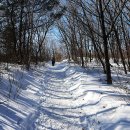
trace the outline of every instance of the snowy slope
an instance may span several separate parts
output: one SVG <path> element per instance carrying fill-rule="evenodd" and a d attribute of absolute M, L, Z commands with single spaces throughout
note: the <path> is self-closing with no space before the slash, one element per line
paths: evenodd
<path fill-rule="evenodd" d="M 20 95 L 16 101 L 10 101 L 9 105 L 5 104 L 0 104 L 0 130 L 130 130 L 130 96 L 126 95 L 125 91 L 120 89 L 117 87 L 109 86 L 101 81 L 101 74 L 99 74 L 100 71 L 93 69 L 84 69 L 78 66 L 71 64 L 71 65 L 65 61 L 56 64 L 53 68 L 49 63 L 44 66 L 46 67 L 40 67 L 30 72 L 24 72 L 24 78 L 22 81 L 26 87 L 26 89 L 22 91 Z"/>

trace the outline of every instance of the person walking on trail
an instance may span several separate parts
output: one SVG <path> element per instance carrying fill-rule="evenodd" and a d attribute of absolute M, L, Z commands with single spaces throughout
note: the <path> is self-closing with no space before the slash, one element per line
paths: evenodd
<path fill-rule="evenodd" d="M 55 64 L 55 57 L 53 57 L 52 60 L 52 66 L 56 65 Z"/>

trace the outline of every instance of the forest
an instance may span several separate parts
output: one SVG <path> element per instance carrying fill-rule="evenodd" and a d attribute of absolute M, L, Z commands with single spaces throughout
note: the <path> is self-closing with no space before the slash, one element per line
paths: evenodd
<path fill-rule="evenodd" d="M 107 85 L 115 86 L 115 91 L 117 88 L 125 90 L 129 94 L 130 76 L 130 0 L 0 0 L 0 92 L 0 105 L 4 103 L 6 99 L 14 100 L 16 97 L 22 93 L 21 91 L 28 86 L 29 83 L 23 83 L 26 78 L 25 72 L 30 74 L 34 69 L 38 75 L 49 76 L 53 79 L 49 74 L 49 73 L 53 75 L 53 71 L 51 69 L 53 69 L 58 72 L 58 68 L 59 69 L 63 67 L 62 62 L 67 66 L 73 64 L 76 69 L 77 65 L 82 69 L 89 70 L 90 69 L 96 72 L 100 72 L 100 76 L 98 78 Z M 50 69 L 50 72 L 46 68 L 46 66 L 50 66 L 50 62 L 52 59 L 54 56 L 58 66 L 57 70 L 54 65 L 54 67 Z M 46 73 L 41 71 L 39 67 L 45 67 Z M 33 130 L 32 126 L 27 126 L 25 130 Z M 58 81 L 61 77 L 56 74 L 54 76 Z M 50 80 L 47 77 L 48 82 L 44 81 L 44 84 L 47 85 Z M 7 84 L 2 82 L 6 80 Z M 3 87 L 1 86 L 7 86 L 7 89 Z M 95 127 L 95 130 L 101 129 Z M 129 99 L 129 95 L 125 96 Z M 45 97 L 42 94 L 41 97 Z M 87 130 L 93 130 L 88 128 Z M 92 78 L 95 76 L 93 74 Z M 11 99 L 11 94 L 13 95 Z M 86 130 L 84 128 L 81 130 Z M 33 82 L 34 80 L 29 81 Z M 0 126 L 0 130 L 5 128 L 2 129 Z"/>
<path fill-rule="evenodd" d="M 107 83 L 110 84 L 112 83 L 111 72 L 111 68 L 110 59 L 112 59 L 117 65 L 121 64 L 126 75 L 130 70 L 130 8 L 130 4 L 129 0 L 114 0 L 116 1 L 109 0 L 105 1 L 101 0 L 92 0 L 88 1 L 80 0 L 68 0 L 66 1 L 62 0 L 61 2 L 57 0 L 43 0 L 45 1 L 40 0 L 34 1 L 36 0 L 27 1 L 29 0 L 12 0 L 14 1 L 8 0 L 6 1 L 2 0 L 0 9 L 1 11 L 0 24 L 1 27 L 0 32 L 1 32 L 0 39 L 1 40 L 0 59 L 1 62 L 17 63 L 26 65 L 27 69 L 29 69 L 31 61 L 32 62 L 37 64 L 40 61 L 45 61 L 50 59 L 50 51 L 47 46 L 47 40 L 46 36 L 50 28 L 53 26 L 59 30 L 60 39 L 59 39 L 66 53 L 67 58 L 79 64 L 83 67 L 87 65 L 87 62 L 91 62 L 92 58 L 96 59 L 96 61 L 101 63 L 103 69 L 107 76 Z"/>

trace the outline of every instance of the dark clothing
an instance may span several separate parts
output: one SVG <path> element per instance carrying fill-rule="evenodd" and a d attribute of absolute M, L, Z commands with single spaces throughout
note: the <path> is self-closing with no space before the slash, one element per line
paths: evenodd
<path fill-rule="evenodd" d="M 52 66 L 56 65 L 55 64 L 55 58 L 52 58 Z"/>

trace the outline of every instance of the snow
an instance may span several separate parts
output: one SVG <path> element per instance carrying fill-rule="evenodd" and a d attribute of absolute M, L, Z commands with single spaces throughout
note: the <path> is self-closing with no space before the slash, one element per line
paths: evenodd
<path fill-rule="evenodd" d="M 67 63 L 67 61 L 65 60 L 51 67 L 51 63 L 46 63 L 45 66 L 42 66 L 35 68 L 29 72 L 25 70 L 20 68 L 19 66 L 15 67 L 11 66 L 9 73 L 4 74 L 0 89 L 2 93 L 7 93 L 5 88 L 9 85 L 8 80 L 8 74 L 15 79 L 16 83 L 13 87 L 16 88 L 17 84 L 21 85 L 22 91 L 19 92 L 19 96 L 14 101 L 13 97 L 8 101 L 4 103 L 0 104 L 0 130 L 130 130 L 130 95 L 126 93 L 124 89 L 119 88 L 112 85 L 107 85 L 104 80 L 105 78 L 101 71 L 97 69 L 89 67 L 90 68 L 82 68 L 77 65 Z M 0 94 L 0 98 L 4 98 L 2 94 Z M 113 76 L 116 78 L 113 71 Z M 120 75 L 121 79 L 124 77 Z M 125 76 L 128 78 L 130 76 Z M 4 100 L 7 98 L 5 96 Z"/>

